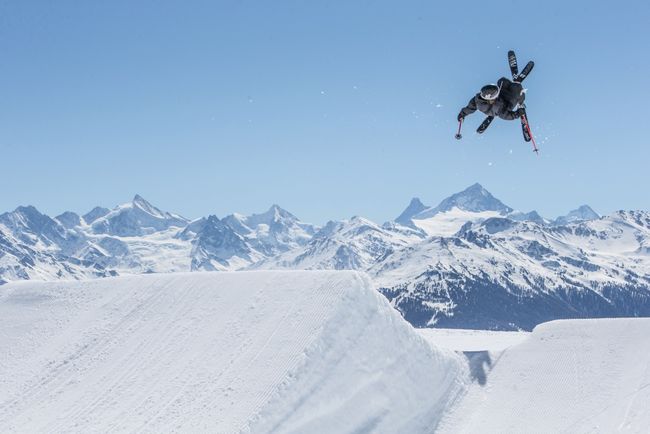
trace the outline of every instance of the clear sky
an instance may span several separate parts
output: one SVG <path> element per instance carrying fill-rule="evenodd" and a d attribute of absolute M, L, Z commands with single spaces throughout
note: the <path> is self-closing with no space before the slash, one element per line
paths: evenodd
<path fill-rule="evenodd" d="M 161 208 L 191 217 L 259 212 L 276 202 L 301 218 L 315 223 L 361 215 L 379 222 L 396 217 L 414 195 L 431 205 L 477 181 L 508 205 L 525 212 L 533 209 L 550 218 L 588 202 L 600 214 L 619 209 L 650 209 L 650 149 L 648 125 L 650 121 L 650 7 L 646 1 L 444 1 L 80 1 L 0 1 L 0 211 L 28 203 L 53 216 L 67 209 L 82 213 L 97 205 L 111 207 L 139 193 Z M 478 113 L 465 120 L 463 141 L 454 140 L 457 112 L 482 85 L 508 74 L 506 51 L 516 49 L 521 65 L 533 58 L 537 66 L 526 81 L 529 118 L 542 154 L 537 158 L 522 138 L 519 122 L 496 121 L 482 137 L 473 132 L 484 117 Z"/>

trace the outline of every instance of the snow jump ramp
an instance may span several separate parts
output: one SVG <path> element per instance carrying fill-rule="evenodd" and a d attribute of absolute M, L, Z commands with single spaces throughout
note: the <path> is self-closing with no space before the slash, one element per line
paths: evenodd
<path fill-rule="evenodd" d="M 437 428 L 442 433 L 650 433 L 650 318 L 619 318 L 614 319 L 559 320 L 540 324 L 527 339 L 502 351 L 494 352 L 472 352 L 470 362 L 481 375 L 476 376 L 466 395 Z"/>
<path fill-rule="evenodd" d="M 357 432 L 431 432 L 465 389 L 467 365 L 461 354 L 433 348 L 411 328 L 373 287 L 364 275 L 353 272 L 241 272 L 233 273 L 193 273 L 135 276 L 75 282 L 21 282 L 0 286 L 0 426 L 3 432 L 276 432 L 280 433 Z"/>

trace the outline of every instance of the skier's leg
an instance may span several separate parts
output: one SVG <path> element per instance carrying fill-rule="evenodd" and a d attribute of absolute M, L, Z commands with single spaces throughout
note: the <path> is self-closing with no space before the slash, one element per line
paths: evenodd
<path fill-rule="evenodd" d="M 504 101 L 508 110 L 512 110 L 514 106 L 515 102 L 513 100 L 512 85 L 513 83 L 505 77 L 502 77 L 498 82 L 500 87 L 499 98 Z"/>
<path fill-rule="evenodd" d="M 506 96 L 510 110 L 514 110 L 518 107 L 523 106 L 525 98 L 525 91 L 520 83 L 515 82 L 510 84 L 507 95 Z"/>
<path fill-rule="evenodd" d="M 514 98 L 517 105 L 523 105 L 525 98 L 525 91 L 520 83 L 513 83 L 512 89 Z"/>

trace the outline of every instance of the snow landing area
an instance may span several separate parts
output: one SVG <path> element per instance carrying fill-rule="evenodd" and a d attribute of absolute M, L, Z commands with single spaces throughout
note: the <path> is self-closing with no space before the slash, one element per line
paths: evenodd
<path fill-rule="evenodd" d="M 239 272 L 158 274 L 73 282 L 18 282 L 0 286 L 0 426 L 2 432 L 261 432 L 292 433 L 399 432 L 410 433 L 431 432 L 465 391 L 470 373 L 464 355 L 433 347 L 407 324 L 363 275 L 353 272 Z"/>
<path fill-rule="evenodd" d="M 646 433 L 650 432 L 650 319 L 619 319 L 610 319 L 553 321 L 539 325 L 524 340 L 501 351 L 468 351 L 464 353 L 470 365 L 472 384 L 467 394 L 438 427 L 438 432 L 449 433 Z M 485 339 L 488 344 L 506 341 L 497 335 Z M 428 338 L 435 343 L 435 334 L 429 334 Z"/>
<path fill-rule="evenodd" d="M 532 333 L 523 331 L 500 331 L 457 329 L 431 328 L 424 328 L 415 330 L 435 347 L 450 349 L 456 351 L 466 352 L 471 351 L 479 351 L 500 352 L 507 348 L 527 340 Z"/>

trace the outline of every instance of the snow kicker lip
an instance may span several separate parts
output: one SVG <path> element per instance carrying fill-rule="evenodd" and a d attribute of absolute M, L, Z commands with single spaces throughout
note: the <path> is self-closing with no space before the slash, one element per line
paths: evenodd
<path fill-rule="evenodd" d="M 355 272 L 263 272 L 155 274 L 76 282 L 24 282 L 0 287 L 0 349 L 3 386 L 0 390 L 0 425 L 11 431 L 134 431 L 157 432 L 170 430 L 224 432 L 286 430 L 310 431 L 312 426 L 332 426 L 347 430 L 372 424 L 379 430 L 389 432 L 417 432 L 436 425 L 447 407 L 463 389 L 464 361 L 452 352 L 433 350 L 372 287 L 367 277 Z M 27 296 L 35 293 L 44 294 L 42 298 Z M 23 300 L 19 305 L 9 300 Z"/>

